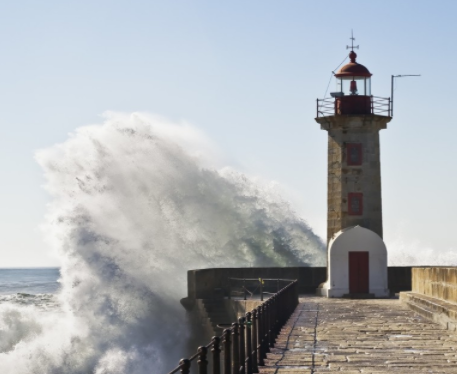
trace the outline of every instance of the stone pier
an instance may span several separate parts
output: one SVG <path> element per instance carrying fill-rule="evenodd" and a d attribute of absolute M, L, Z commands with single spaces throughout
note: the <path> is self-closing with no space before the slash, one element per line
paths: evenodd
<path fill-rule="evenodd" d="M 283 374 L 288 373 L 332 373 L 337 372 L 349 374 L 362 373 L 457 373 L 457 333 L 447 330 L 440 325 L 429 321 L 419 316 L 395 299 L 350 300 L 346 299 L 330 299 L 315 297 L 300 298 L 300 303 L 278 338 L 275 346 L 268 355 L 265 366 L 259 368 L 261 373 Z"/>

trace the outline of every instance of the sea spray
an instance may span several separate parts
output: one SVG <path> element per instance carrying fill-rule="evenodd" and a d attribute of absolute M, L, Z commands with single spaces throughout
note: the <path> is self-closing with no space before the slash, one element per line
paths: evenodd
<path fill-rule="evenodd" d="M 229 266 L 313 266 L 325 264 L 323 243 L 280 197 L 274 185 L 265 183 L 253 183 L 250 178 L 232 169 L 218 167 L 213 146 L 201 133 L 188 124 L 176 124 L 145 114 L 130 114 L 108 113 L 103 124 L 79 128 L 63 143 L 37 153 L 36 157 L 45 172 L 47 190 L 53 197 L 43 229 L 49 241 L 59 253 L 62 263 L 61 291 L 58 296 L 60 307 L 54 314 L 40 312 L 31 306 L 8 305 L 8 311 L 0 309 L 0 373 L 44 373 L 89 374 L 125 373 L 138 374 L 166 372 L 182 353 L 186 336 L 185 313 L 178 300 L 186 293 L 186 273 L 187 269 Z M 14 326 L 22 326 L 17 333 Z"/>
<path fill-rule="evenodd" d="M 406 241 L 399 238 L 387 242 L 389 266 L 425 266 L 429 267 L 438 266 L 444 266 L 453 267 L 457 266 L 457 253 L 454 247 L 438 250 L 424 244 L 420 240 L 416 239 Z"/>

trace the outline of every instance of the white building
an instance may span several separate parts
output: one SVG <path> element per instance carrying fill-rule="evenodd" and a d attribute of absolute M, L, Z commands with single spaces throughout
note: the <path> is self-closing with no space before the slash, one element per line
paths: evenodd
<path fill-rule="evenodd" d="M 387 273 L 387 252 L 386 247 L 382 239 L 374 232 L 360 226 L 354 226 L 342 230 L 336 234 L 329 243 L 328 258 L 328 279 L 321 287 L 318 291 L 322 296 L 331 297 L 355 296 L 378 297 L 389 297 Z"/>

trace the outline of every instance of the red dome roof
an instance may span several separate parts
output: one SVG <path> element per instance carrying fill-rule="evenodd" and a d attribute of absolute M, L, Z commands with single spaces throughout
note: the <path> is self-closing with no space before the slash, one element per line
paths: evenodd
<path fill-rule="evenodd" d="M 343 66 L 335 75 L 335 77 L 352 77 L 356 76 L 363 77 L 371 77 L 372 75 L 366 67 L 356 62 L 356 58 L 357 56 L 355 52 L 351 51 L 349 55 L 351 62 Z"/>

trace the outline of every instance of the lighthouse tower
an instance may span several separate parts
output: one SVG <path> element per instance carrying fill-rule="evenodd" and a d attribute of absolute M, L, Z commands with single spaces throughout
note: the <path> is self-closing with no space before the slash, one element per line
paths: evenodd
<path fill-rule="evenodd" d="M 387 252 L 383 241 L 380 155 L 379 131 L 387 128 L 387 124 L 391 119 L 390 98 L 375 97 L 371 93 L 371 74 L 368 68 L 356 61 L 357 55 L 354 51 L 353 38 L 349 56 L 350 62 L 343 66 L 335 75 L 337 83 L 337 90 L 331 94 L 332 98 L 317 100 L 317 116 L 315 120 L 328 132 L 328 201 L 327 220 L 328 280 L 318 292 L 325 296 L 332 297 L 352 296 L 357 297 L 369 296 L 380 297 L 388 296 L 387 281 Z"/>

